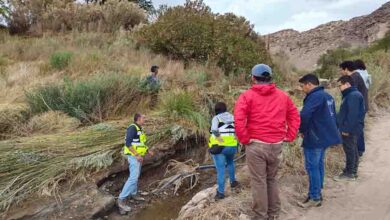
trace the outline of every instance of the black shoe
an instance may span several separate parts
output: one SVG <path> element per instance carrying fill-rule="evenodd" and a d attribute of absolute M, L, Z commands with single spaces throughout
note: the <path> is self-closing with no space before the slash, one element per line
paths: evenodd
<path fill-rule="evenodd" d="M 230 184 L 231 188 L 235 188 L 239 187 L 239 182 L 238 181 L 234 181 Z"/>
<path fill-rule="evenodd" d="M 217 192 L 214 198 L 215 198 L 216 202 L 218 200 L 224 199 L 225 198 L 224 194 L 217 191 Z"/>

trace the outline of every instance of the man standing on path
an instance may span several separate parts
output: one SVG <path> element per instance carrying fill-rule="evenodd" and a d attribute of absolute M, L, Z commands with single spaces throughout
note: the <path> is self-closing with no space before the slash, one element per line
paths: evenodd
<path fill-rule="evenodd" d="M 300 121 L 298 110 L 292 101 L 285 92 L 277 88 L 272 81 L 272 70 L 268 65 L 262 64 L 258 64 L 253 67 L 251 75 L 254 85 L 248 90 L 241 94 L 236 103 L 234 111 L 235 124 L 236 134 L 240 142 L 246 146 L 247 162 L 251 177 L 251 187 L 253 199 L 253 204 L 252 208 L 255 214 L 254 219 L 277 219 L 280 213 L 281 207 L 276 177 L 282 151 L 282 141 L 291 142 L 295 140 Z"/>
<path fill-rule="evenodd" d="M 357 68 L 354 61 L 345 61 L 340 64 L 340 72 L 343 76 L 347 75 L 352 77 L 354 81 L 354 85 L 358 88 L 357 89 L 362 95 L 364 99 L 364 103 L 365 111 L 363 112 L 367 112 L 369 108 L 368 93 L 368 89 L 363 79 L 359 73 L 358 74 Z M 362 132 L 362 133 L 358 135 L 358 146 L 361 146 L 358 149 L 359 156 L 362 156 L 365 150 L 364 135 L 364 129 L 363 127 Z"/>
<path fill-rule="evenodd" d="M 145 201 L 145 199 L 141 197 L 137 196 L 138 181 L 141 171 L 142 164 L 144 156 L 148 153 L 153 157 L 153 152 L 149 151 L 146 145 L 146 136 L 141 126 L 144 124 L 145 120 L 144 116 L 138 113 L 136 113 L 134 117 L 134 123 L 130 125 L 127 129 L 126 137 L 125 139 L 126 143 L 124 147 L 124 153 L 127 157 L 129 165 L 129 170 L 130 174 L 128 179 L 125 184 L 121 192 L 117 201 L 117 204 L 121 212 L 128 212 L 132 210 L 126 203 L 126 199 L 130 196 L 131 199 L 138 201 Z"/>
<path fill-rule="evenodd" d="M 346 165 L 344 170 L 340 175 L 335 177 L 335 181 L 350 180 L 354 180 L 357 178 L 357 174 L 359 158 L 358 152 L 357 141 L 358 136 L 362 133 L 364 122 L 365 113 L 363 96 L 361 94 L 354 85 L 354 81 L 355 82 L 351 76 L 346 75 L 339 78 L 338 85 L 342 93 L 343 98 L 339 113 L 337 115 L 337 123 L 342 136 L 343 148 L 345 153 L 346 159 Z"/>
<path fill-rule="evenodd" d="M 303 108 L 300 113 L 301 123 L 299 131 L 304 140 L 302 145 L 304 154 L 306 171 L 309 177 L 309 190 L 307 199 L 302 203 L 298 203 L 302 208 L 317 207 L 321 205 L 322 199 L 321 189 L 323 188 L 325 170 L 324 163 L 325 152 L 327 147 L 340 144 L 341 140 L 336 123 L 336 118 L 335 103 L 333 97 L 324 91 L 324 87 L 319 86 L 319 79 L 313 74 L 308 74 L 300 78 L 299 82 L 306 96 L 304 100 Z"/>

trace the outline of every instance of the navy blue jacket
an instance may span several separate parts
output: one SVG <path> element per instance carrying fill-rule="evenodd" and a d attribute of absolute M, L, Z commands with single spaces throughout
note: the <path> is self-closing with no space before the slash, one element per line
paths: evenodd
<path fill-rule="evenodd" d="M 359 135 L 363 132 L 365 113 L 365 108 L 364 99 L 361 93 L 357 89 L 356 87 L 351 87 L 341 92 L 343 97 L 343 98 L 339 113 L 337 115 L 337 121 L 340 132 L 351 133 L 349 134 Z"/>
<path fill-rule="evenodd" d="M 308 93 L 304 100 L 304 105 L 300 113 L 301 120 L 300 131 L 304 136 L 302 146 L 305 148 L 325 148 L 334 145 L 341 144 L 341 139 L 340 134 L 337 127 L 336 118 L 335 104 L 334 100 L 332 96 L 325 92 L 323 87 L 319 86 Z"/>

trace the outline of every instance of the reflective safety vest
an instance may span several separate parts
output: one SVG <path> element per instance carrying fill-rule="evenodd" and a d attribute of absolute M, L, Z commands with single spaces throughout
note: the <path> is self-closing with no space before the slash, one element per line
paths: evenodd
<path fill-rule="evenodd" d="M 132 141 L 131 146 L 124 146 L 124 154 L 129 155 L 135 156 L 129 149 L 129 147 L 132 147 L 139 155 L 143 156 L 147 153 L 148 149 L 148 148 L 145 143 L 146 143 L 146 136 L 143 130 L 139 128 L 136 124 L 132 124 L 129 126 L 135 126 L 137 132 L 135 136 Z"/>
<path fill-rule="evenodd" d="M 222 121 L 217 117 L 219 123 L 218 126 L 218 132 L 220 133 L 220 137 L 221 137 L 223 141 L 222 143 L 218 141 L 217 137 L 211 132 L 209 142 L 209 147 L 213 147 L 211 146 L 216 145 L 227 147 L 236 147 L 238 146 L 238 142 L 236 137 L 235 134 L 235 130 L 234 125 L 233 123 L 227 124 Z"/>

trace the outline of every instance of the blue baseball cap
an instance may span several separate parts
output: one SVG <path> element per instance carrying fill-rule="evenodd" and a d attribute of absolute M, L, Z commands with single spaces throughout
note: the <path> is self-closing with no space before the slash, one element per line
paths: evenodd
<path fill-rule="evenodd" d="M 258 77 L 272 76 L 272 70 L 268 65 L 264 64 L 258 64 L 256 65 L 252 68 L 251 75 Z"/>

